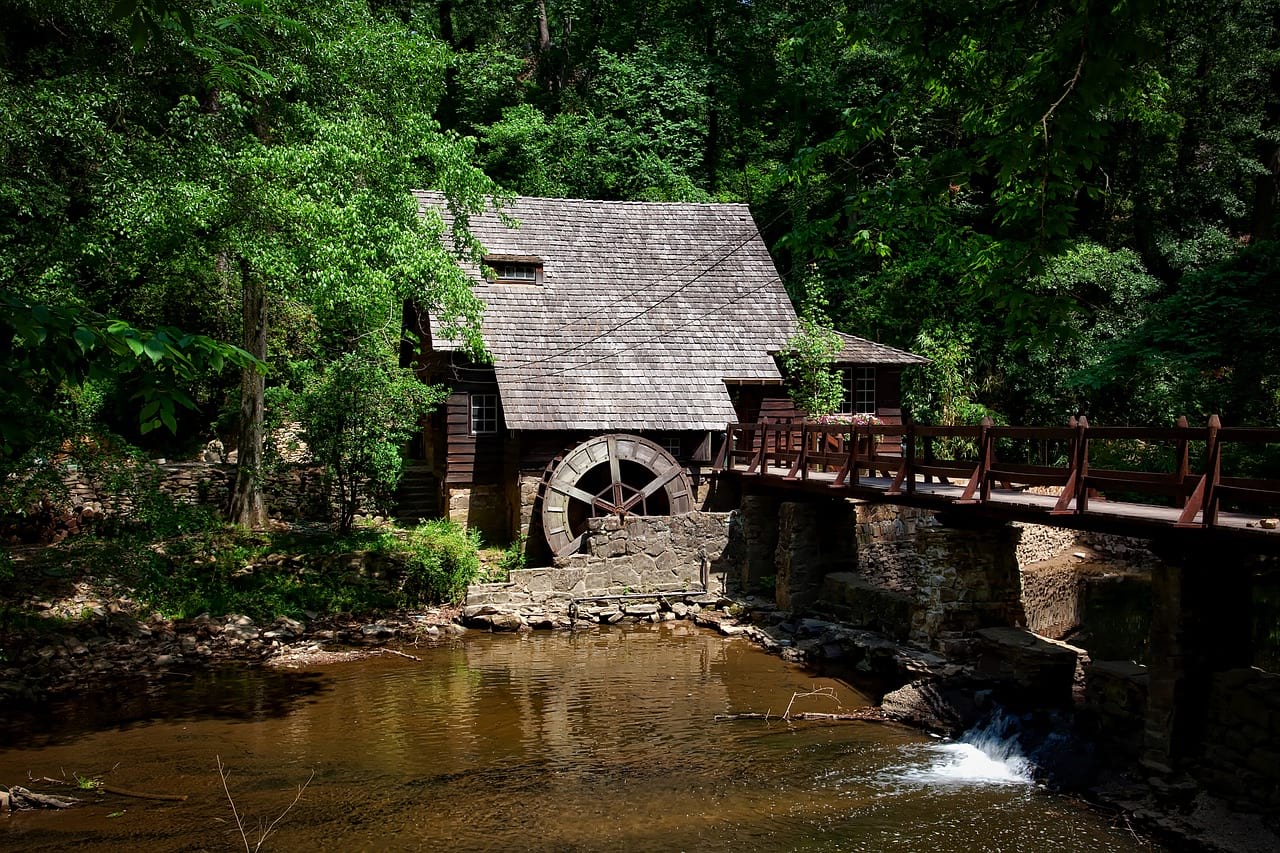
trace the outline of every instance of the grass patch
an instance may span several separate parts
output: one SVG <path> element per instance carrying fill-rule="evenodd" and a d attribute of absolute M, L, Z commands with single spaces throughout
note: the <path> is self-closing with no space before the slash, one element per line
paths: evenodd
<path fill-rule="evenodd" d="M 321 528 L 265 535 L 227 526 L 205 527 L 160 540 L 140 535 L 136 528 L 116 530 L 111 536 L 82 536 L 43 551 L 21 567 L 23 587 L 61 585 L 63 590 L 76 580 L 92 579 L 103 586 L 124 590 L 143 607 L 171 619 L 189 618 L 206 612 L 215 615 L 242 613 L 260 622 L 280 616 L 343 613 L 358 615 L 456 601 L 479 573 L 478 539 L 449 521 L 429 521 L 415 528 L 356 528 L 346 533 Z M 18 608 L 0 606 L 0 617 L 9 629 L 27 627 L 44 617 L 25 618 Z"/>

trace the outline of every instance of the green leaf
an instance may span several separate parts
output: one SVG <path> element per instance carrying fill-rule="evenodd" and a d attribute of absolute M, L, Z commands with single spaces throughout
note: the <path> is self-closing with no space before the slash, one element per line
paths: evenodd
<path fill-rule="evenodd" d="M 166 355 L 166 349 L 163 341 L 158 335 L 148 339 L 143 348 L 146 354 L 153 363 L 157 363 Z"/>
<path fill-rule="evenodd" d="M 97 341 L 97 338 L 91 330 L 84 326 L 79 326 L 73 331 L 73 336 L 79 347 L 82 354 L 86 354 L 93 348 Z"/>

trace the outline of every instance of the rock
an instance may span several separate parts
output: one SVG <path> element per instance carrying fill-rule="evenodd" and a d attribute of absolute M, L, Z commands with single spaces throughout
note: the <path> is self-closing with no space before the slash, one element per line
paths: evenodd
<path fill-rule="evenodd" d="M 276 619 L 272 626 L 272 631 L 275 635 L 287 638 L 294 638 L 302 635 L 305 631 L 305 624 L 288 617 L 282 616 Z"/>
<path fill-rule="evenodd" d="M 639 617 L 644 616 L 649 616 L 658 613 L 660 609 L 658 603 L 639 603 L 627 606 L 625 610 L 626 615 Z"/>
<path fill-rule="evenodd" d="M 679 601 L 671 603 L 671 611 L 674 616 L 681 619 L 685 618 L 689 611 L 689 607 L 685 602 Z"/>
<path fill-rule="evenodd" d="M 229 640 L 241 642 L 258 639 L 260 632 L 253 620 L 246 616 L 240 615 L 229 615 L 221 633 Z"/>
<path fill-rule="evenodd" d="M 365 625 L 361 627 L 360 632 L 363 637 L 367 639 L 389 639 L 395 635 L 394 629 L 389 626 L 384 622 L 378 622 Z"/>
<path fill-rule="evenodd" d="M 881 708 L 887 717 L 911 725 L 952 736 L 957 736 L 970 726 L 977 716 L 977 712 L 972 693 L 946 683 L 922 679 L 886 694 L 881 701 Z"/>
<path fill-rule="evenodd" d="M 496 614 L 490 617 L 490 621 L 491 629 L 496 632 L 507 632 L 518 631 L 527 626 L 523 619 L 516 613 L 509 612 Z"/>

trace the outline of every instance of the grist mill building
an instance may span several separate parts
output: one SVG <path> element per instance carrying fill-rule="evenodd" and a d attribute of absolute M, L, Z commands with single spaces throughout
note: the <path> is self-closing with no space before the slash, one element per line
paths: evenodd
<path fill-rule="evenodd" d="M 479 529 L 493 541 L 526 533 L 532 560 L 573 552 L 590 516 L 611 513 L 668 515 L 699 508 L 705 476 L 728 424 L 788 408 L 776 356 L 796 327 L 796 314 L 746 204 L 641 203 L 520 197 L 503 210 L 519 227 L 508 227 L 493 212 L 470 218 L 468 227 L 485 248 L 488 271 L 465 265 L 486 308 L 481 330 L 493 364 L 472 364 L 425 311 L 410 319 L 423 341 L 423 378 L 452 388 L 448 402 L 431 417 L 416 454 L 435 480 L 441 513 Z M 901 369 L 924 358 L 853 336 L 845 336 L 838 362 L 846 377 L 846 411 L 873 413 L 891 421 L 900 415 Z M 422 215 L 451 218 L 441 193 L 419 192 Z"/>

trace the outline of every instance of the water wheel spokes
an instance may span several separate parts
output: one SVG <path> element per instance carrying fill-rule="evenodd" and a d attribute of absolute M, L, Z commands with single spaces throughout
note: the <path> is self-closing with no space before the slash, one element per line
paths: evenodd
<path fill-rule="evenodd" d="M 558 556 L 570 553 L 580 547 L 589 518 L 605 516 L 684 514 L 692 510 L 692 488 L 683 466 L 661 447 L 646 439 L 629 434 L 610 434 L 586 440 L 564 455 L 545 482 L 543 497 L 543 525 L 552 552 Z"/>

